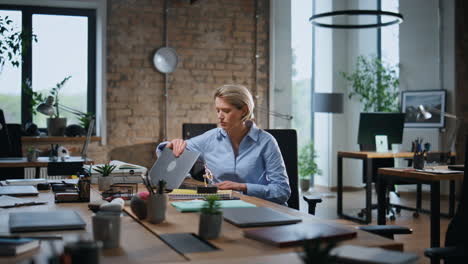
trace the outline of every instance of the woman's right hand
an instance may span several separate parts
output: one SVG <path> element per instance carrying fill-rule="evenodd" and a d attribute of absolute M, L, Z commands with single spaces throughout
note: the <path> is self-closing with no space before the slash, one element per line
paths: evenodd
<path fill-rule="evenodd" d="M 179 157 L 184 151 L 187 145 L 186 141 L 185 141 L 182 139 L 174 139 L 172 140 L 165 146 L 173 150 L 173 155 L 174 153 L 175 157 Z"/>

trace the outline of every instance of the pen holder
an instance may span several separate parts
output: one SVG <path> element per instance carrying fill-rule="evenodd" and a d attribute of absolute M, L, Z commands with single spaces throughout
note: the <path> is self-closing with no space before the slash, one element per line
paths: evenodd
<path fill-rule="evenodd" d="M 152 194 L 148 197 L 147 206 L 147 217 L 149 221 L 150 222 L 154 224 L 162 223 L 165 219 L 166 210 L 167 206 L 167 194 Z"/>
<path fill-rule="evenodd" d="M 99 212 L 94 215 L 92 219 L 94 240 L 98 241 L 102 241 L 103 248 L 107 249 L 112 248 L 116 248 L 120 247 L 121 220 L 121 213 L 111 212 Z"/>
<path fill-rule="evenodd" d="M 425 162 L 424 158 L 424 154 L 422 153 L 415 153 L 413 159 L 413 167 L 416 169 L 424 169 L 424 162 Z"/>

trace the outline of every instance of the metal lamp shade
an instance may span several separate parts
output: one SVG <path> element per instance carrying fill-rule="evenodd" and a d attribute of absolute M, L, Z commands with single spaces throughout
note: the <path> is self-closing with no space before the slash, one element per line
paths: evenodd
<path fill-rule="evenodd" d="M 55 115 L 55 110 L 53 106 L 54 98 L 51 96 L 49 96 L 44 103 L 39 104 L 37 108 L 35 109 L 39 112 L 45 115 L 50 116 Z"/>
<path fill-rule="evenodd" d="M 314 112 L 333 113 L 343 113 L 343 94 L 341 93 L 315 93 L 314 96 Z"/>

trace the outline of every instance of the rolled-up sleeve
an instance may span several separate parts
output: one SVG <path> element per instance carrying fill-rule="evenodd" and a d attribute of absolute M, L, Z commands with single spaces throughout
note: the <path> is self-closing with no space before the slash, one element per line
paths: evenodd
<path fill-rule="evenodd" d="M 247 183 L 247 195 L 255 196 L 280 204 L 286 204 L 291 194 L 291 190 L 285 165 L 276 141 L 273 139 L 270 143 L 266 145 L 266 149 L 263 155 L 265 166 L 265 176 L 268 181 L 268 185 L 260 184 Z"/>

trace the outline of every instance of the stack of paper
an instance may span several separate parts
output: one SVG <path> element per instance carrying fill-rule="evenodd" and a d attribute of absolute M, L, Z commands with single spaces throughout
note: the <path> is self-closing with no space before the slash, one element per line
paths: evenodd
<path fill-rule="evenodd" d="M 215 195 L 218 196 L 223 199 L 230 199 L 232 196 L 232 190 L 220 190 L 219 189 L 217 193 L 197 193 L 197 190 L 187 189 L 175 189 L 170 193 L 168 195 L 170 199 L 179 200 L 184 200 L 199 199 L 203 198 L 207 196 L 211 196 Z"/>

